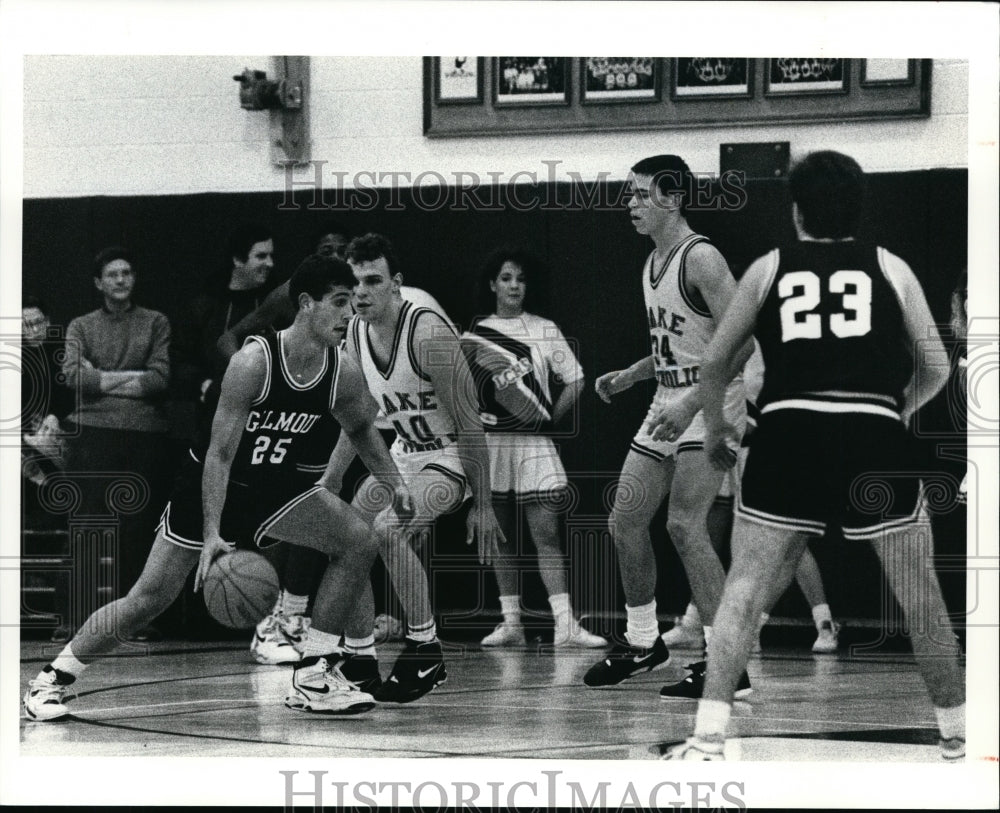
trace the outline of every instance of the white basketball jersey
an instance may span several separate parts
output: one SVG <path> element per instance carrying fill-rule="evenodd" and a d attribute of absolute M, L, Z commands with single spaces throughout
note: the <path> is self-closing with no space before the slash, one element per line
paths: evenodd
<path fill-rule="evenodd" d="M 389 424 L 398 434 L 393 449 L 406 454 L 445 448 L 457 439 L 456 427 L 451 416 L 443 407 L 427 375 L 420 369 L 417 349 L 413 345 L 413 334 L 417 318 L 424 314 L 443 330 L 448 330 L 435 312 L 403 301 L 388 362 L 385 368 L 379 366 L 372 351 L 369 324 L 356 315 L 349 325 L 348 332 L 351 349 L 359 360 L 368 387 Z"/>
<path fill-rule="evenodd" d="M 687 255 L 694 246 L 708 240 L 703 235 L 692 234 L 677 244 L 663 262 L 654 265 L 654 254 L 650 253 L 643 270 L 643 288 L 656 378 L 658 385 L 657 395 L 697 385 L 703 355 L 714 333 L 717 322 L 704 301 L 687 289 L 685 279 Z"/>

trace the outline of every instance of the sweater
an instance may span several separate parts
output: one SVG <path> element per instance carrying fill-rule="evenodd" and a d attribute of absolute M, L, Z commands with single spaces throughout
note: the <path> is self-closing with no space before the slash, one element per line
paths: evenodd
<path fill-rule="evenodd" d="M 127 310 L 115 313 L 102 308 L 70 321 L 66 336 L 66 358 L 63 367 L 67 385 L 79 392 L 78 406 L 68 419 L 82 426 L 149 432 L 166 432 L 169 427 L 164 398 L 169 383 L 170 367 L 169 357 L 170 327 L 168 319 L 161 313 L 133 305 Z M 100 392 L 101 371 L 142 370 L 139 380 L 142 397 L 130 397 Z M 84 359 L 92 366 L 92 370 L 81 364 Z"/>

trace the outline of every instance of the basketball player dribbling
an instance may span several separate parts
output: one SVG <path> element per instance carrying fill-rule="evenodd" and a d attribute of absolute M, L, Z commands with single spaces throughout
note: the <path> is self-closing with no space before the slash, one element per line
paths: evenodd
<path fill-rule="evenodd" d="M 706 239 L 689 228 L 685 214 L 694 182 L 686 162 L 674 155 L 658 155 L 639 161 L 631 170 L 628 211 L 636 231 L 653 239 L 655 246 L 643 269 L 643 286 L 652 352 L 627 369 L 603 374 L 596 381 L 597 394 L 605 401 L 640 381 L 654 377 L 658 385 L 651 408 L 626 457 L 609 525 L 618 553 L 626 601 L 627 623 L 626 642 L 618 644 L 586 673 L 583 683 L 592 687 L 608 686 L 666 665 L 670 655 L 659 633 L 655 596 L 656 564 L 648 525 L 669 493 L 668 532 L 684 564 L 708 639 L 726 575 L 708 536 L 707 516 L 723 482 L 723 473 L 715 470 L 705 454 L 699 379 L 700 360 L 735 289 L 735 281 L 724 258 Z M 705 663 L 689 665 L 689 677 L 660 691 L 663 699 L 700 697 Z M 727 417 L 742 430 L 746 418 L 744 385 L 738 379 L 726 393 Z M 746 674 L 739 680 L 741 696 L 751 692 Z M 749 356 L 753 346 L 748 343 L 742 351 L 741 365 Z"/>
<path fill-rule="evenodd" d="M 958 647 L 935 573 L 930 523 L 922 504 L 920 469 L 907 428 L 910 418 L 944 386 L 948 376 L 945 352 L 919 282 L 905 261 L 872 243 L 856 239 L 865 189 L 865 175 L 855 159 L 832 150 L 808 154 L 789 176 L 797 241 L 769 252 L 749 266 L 707 352 L 702 373 L 707 455 L 721 471 L 732 465 L 729 445 L 740 433 L 723 411 L 726 387 L 739 366 L 733 361 L 751 334 L 758 339 L 766 367 L 760 421 L 743 476 L 733 531 L 732 562 L 709 645 L 707 677 L 692 738 L 666 752 L 664 759 L 701 761 L 722 760 L 734 691 L 747 662 L 758 615 L 775 601 L 792 579 L 809 536 L 822 536 L 830 523 L 841 527 L 846 541 L 870 541 L 907 621 L 918 669 L 931 698 L 940 733 L 940 757 L 949 762 L 965 756 L 965 694 Z M 863 497 L 874 485 L 883 499 L 876 506 Z"/>
<path fill-rule="evenodd" d="M 298 474 L 296 464 L 318 437 L 326 437 L 329 424 L 335 420 L 393 495 L 393 509 L 404 522 L 413 503 L 373 423 L 377 409 L 357 368 L 338 348 L 351 313 L 353 274 L 344 262 L 315 256 L 306 259 L 291 278 L 289 289 L 297 310 L 293 326 L 267 339 L 253 336 L 233 358 L 225 374 L 204 465 L 193 459 L 179 476 L 142 575 L 126 597 L 97 610 L 55 660 L 30 682 L 23 701 L 27 718 L 39 721 L 57 720 L 70 714 L 64 702 L 68 689 L 93 661 L 111 651 L 134 630 L 158 617 L 179 594 L 189 573 L 197 566 L 195 589 L 199 588 L 212 561 L 232 549 L 234 540 L 262 542 L 265 537 L 319 549 L 331 558 L 312 615 L 320 631 L 343 628 L 378 550 L 367 519 L 315 482 L 315 473 Z M 304 710 L 334 714 L 349 714 L 370 710 L 376 702 L 343 677 L 338 666 L 343 657 L 307 648 L 285 705 Z"/>

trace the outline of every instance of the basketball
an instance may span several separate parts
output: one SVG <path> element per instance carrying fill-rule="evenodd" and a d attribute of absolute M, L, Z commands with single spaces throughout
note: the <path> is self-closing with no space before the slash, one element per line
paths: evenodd
<path fill-rule="evenodd" d="M 205 577 L 203 588 L 204 601 L 211 616 L 220 623 L 233 629 L 250 629 L 271 612 L 279 593 L 279 579 L 274 567 L 261 555 L 250 551 L 238 550 L 218 557 L 211 565 Z"/>

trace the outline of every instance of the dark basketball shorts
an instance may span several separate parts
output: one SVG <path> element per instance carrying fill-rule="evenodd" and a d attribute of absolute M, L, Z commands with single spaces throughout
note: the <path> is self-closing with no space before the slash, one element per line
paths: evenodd
<path fill-rule="evenodd" d="M 914 523 L 921 513 L 921 484 L 912 441 L 902 421 L 887 416 L 854 412 L 832 413 L 785 407 L 763 414 L 751 445 L 737 501 L 737 514 L 759 523 L 821 536 L 828 525 L 841 527 L 846 540 L 863 540 L 879 536 L 885 531 Z"/>
<path fill-rule="evenodd" d="M 323 487 L 315 485 L 317 474 L 307 475 L 293 472 L 275 478 L 264 487 L 258 486 L 252 488 L 238 482 L 230 481 L 222 514 L 220 532 L 223 539 L 241 548 L 259 547 L 264 549 L 277 541 L 266 537 L 268 530 L 297 505 Z M 182 466 L 175 480 L 170 498 L 161 516 L 158 528 L 170 542 L 181 547 L 200 551 L 203 546 L 202 479 L 203 465 L 189 457 Z"/>

